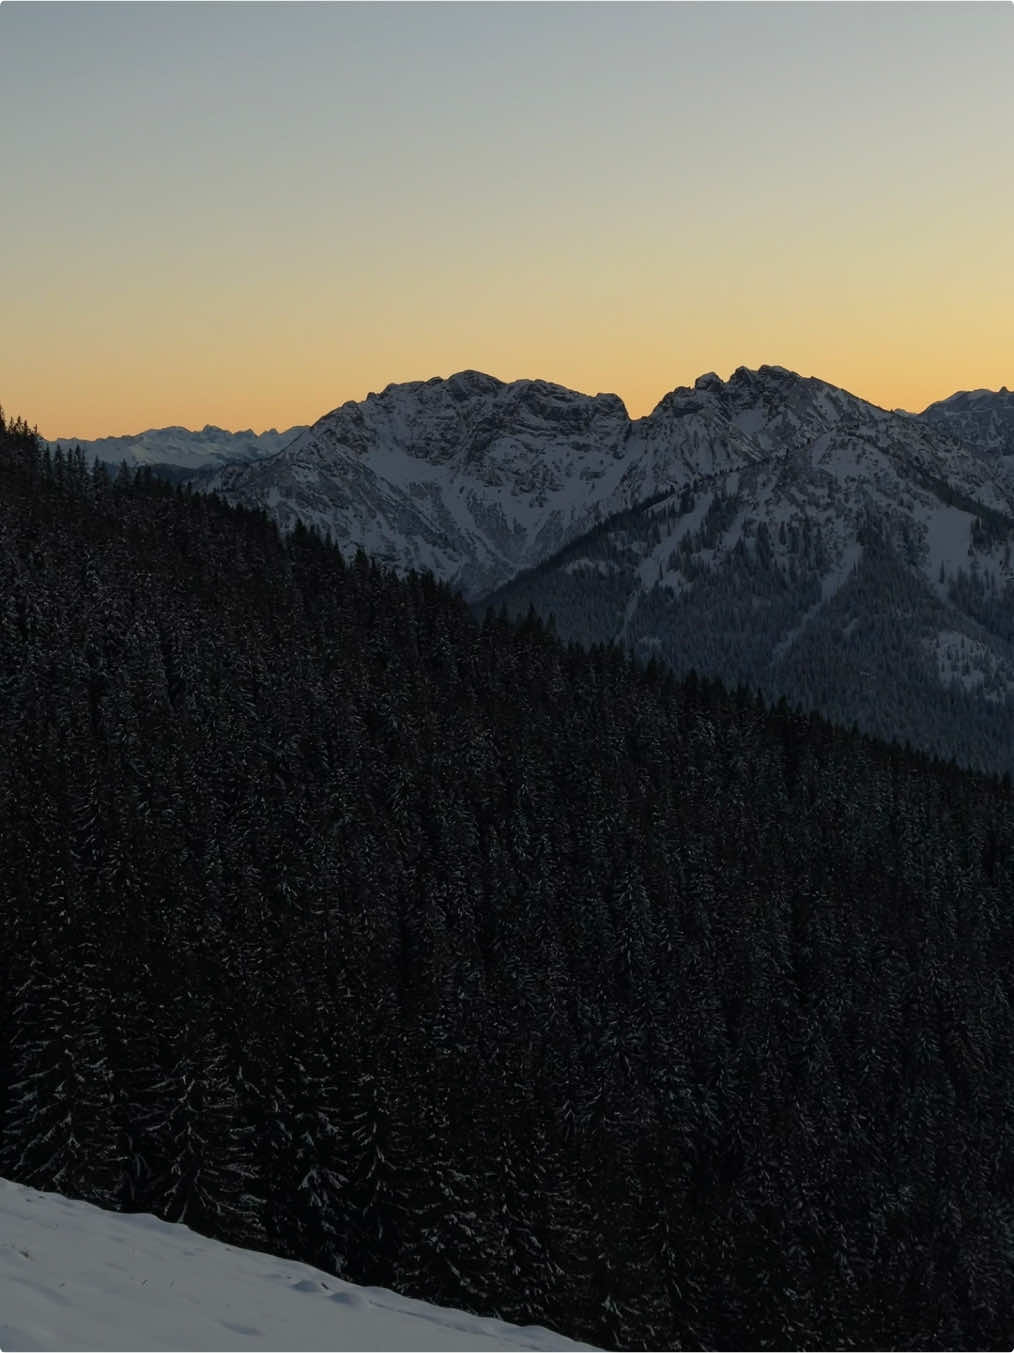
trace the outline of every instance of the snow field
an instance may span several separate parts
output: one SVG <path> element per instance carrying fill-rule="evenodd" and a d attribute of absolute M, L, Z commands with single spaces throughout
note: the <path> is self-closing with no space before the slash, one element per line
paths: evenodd
<path fill-rule="evenodd" d="M 108 1213 L 94 1206 L 0 1180 L 0 1350 L 212 1350 L 562 1350 L 588 1347 L 536 1326 L 524 1327 L 429 1305 L 379 1288 L 356 1287 L 306 1265 L 226 1245 L 147 1215 Z"/>

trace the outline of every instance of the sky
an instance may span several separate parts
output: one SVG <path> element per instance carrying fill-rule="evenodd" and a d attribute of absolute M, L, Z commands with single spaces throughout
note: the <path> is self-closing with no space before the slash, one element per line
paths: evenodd
<path fill-rule="evenodd" d="M 114 436 L 161 425 L 286 428 L 393 383 L 477 368 L 506 380 L 537 376 L 589 393 L 616 392 L 636 417 L 702 372 L 771 363 L 830 381 L 883 406 L 916 410 L 961 388 L 1014 386 L 1014 3 L 697 3 L 49 4 L 0 4 L 0 403 L 51 438 Z"/>

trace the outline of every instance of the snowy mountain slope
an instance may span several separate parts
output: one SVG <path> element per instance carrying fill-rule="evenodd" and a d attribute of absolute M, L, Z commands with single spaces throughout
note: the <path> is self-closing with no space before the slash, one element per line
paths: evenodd
<path fill-rule="evenodd" d="M 156 428 L 132 435 L 107 437 L 89 441 L 65 439 L 48 443 L 50 447 L 79 445 L 89 460 L 96 459 L 117 466 L 125 461 L 130 465 L 172 465 L 194 470 L 233 461 L 252 461 L 279 451 L 306 429 L 298 425 L 281 432 L 273 428 L 256 435 L 251 429 L 233 433 L 208 424 L 198 432 L 179 427 Z"/>
<path fill-rule="evenodd" d="M 286 529 L 298 518 L 331 534 L 350 555 L 359 548 L 400 569 L 429 569 L 475 596 L 542 558 L 598 519 L 632 461 L 625 441 L 630 426 L 622 402 L 614 395 L 585 396 L 542 381 L 503 382 L 469 370 L 449 378 L 391 386 L 360 403 L 348 402 L 320 420 L 280 454 L 253 466 L 227 468 L 203 485 L 241 503 L 266 507 Z"/>
<path fill-rule="evenodd" d="M 619 640 L 644 653 L 657 653 L 681 672 L 691 667 L 745 682 L 890 737 L 899 736 L 976 765 L 1005 766 L 1014 760 L 1014 573 L 1014 485 L 996 432 L 1000 395 L 955 396 L 945 420 L 886 411 L 831 385 L 773 366 L 737 369 L 726 382 L 711 372 L 665 396 L 647 417 L 631 421 L 616 395 L 590 397 L 540 380 L 505 383 L 475 371 L 396 386 L 330 412 L 273 456 L 198 472 L 194 485 L 270 511 L 286 530 L 299 519 L 331 534 L 348 556 L 360 548 L 399 570 L 429 569 L 479 604 L 490 598 L 554 613 L 563 635 L 589 641 Z M 974 445 L 965 440 L 977 427 L 986 440 Z"/>
<path fill-rule="evenodd" d="M 694 391 L 674 391 L 646 418 L 631 422 L 616 395 L 587 396 L 543 381 L 502 382 L 468 370 L 448 379 L 397 385 L 329 413 L 279 455 L 249 467 L 229 467 L 201 484 L 235 501 L 267 508 L 286 529 L 298 518 L 331 534 L 348 554 L 360 547 L 398 569 L 429 569 L 473 598 L 539 562 L 616 511 L 705 474 L 749 464 L 767 453 L 784 413 L 724 408 L 708 397 L 706 376 Z M 752 423 L 757 417 L 765 423 L 759 435 Z"/>
<path fill-rule="evenodd" d="M 149 1216 L 109 1213 L 87 1204 L 0 1180 L 0 1347 L 4 1350 L 233 1349 L 544 1350 L 588 1347 L 538 1327 L 520 1327 L 416 1301 L 379 1288 L 358 1288 L 307 1266 L 214 1242 L 180 1225 L 170 1225 Z"/>
<path fill-rule="evenodd" d="M 648 417 L 631 421 L 616 395 L 586 396 L 543 381 L 504 383 L 475 371 L 394 386 L 330 412 L 274 456 L 201 475 L 198 487 L 219 491 L 231 500 L 268 509 L 286 530 L 299 519 L 332 535 L 349 556 L 360 548 L 398 569 L 429 569 L 474 599 L 536 565 L 614 513 L 706 478 L 772 460 L 789 461 L 814 447 L 819 437 L 854 430 L 908 461 L 909 471 L 956 480 L 965 494 L 1004 511 L 1010 495 L 1000 476 L 955 441 L 916 419 L 886 412 L 828 384 L 767 365 L 754 372 L 740 367 L 726 383 L 710 373 L 666 396 Z"/>
<path fill-rule="evenodd" d="M 736 470 L 701 475 L 659 502 L 627 512 L 487 599 L 522 614 L 530 605 L 555 619 L 562 636 L 588 642 L 617 640 L 645 656 L 656 654 L 680 672 L 692 669 L 740 681 L 888 737 L 905 737 L 928 749 L 994 769 L 1014 766 L 1014 497 L 999 465 L 919 420 L 887 413 L 832 387 L 771 367 L 736 372 L 727 384 L 711 377 L 662 401 L 709 427 L 724 423 L 746 437 L 754 454 Z"/>
<path fill-rule="evenodd" d="M 958 392 L 948 398 L 929 405 L 918 417 L 933 426 L 945 430 L 971 447 L 987 454 L 1010 459 L 1008 469 L 1014 461 L 1014 393 L 1004 387 L 996 392 L 984 389 Z"/>

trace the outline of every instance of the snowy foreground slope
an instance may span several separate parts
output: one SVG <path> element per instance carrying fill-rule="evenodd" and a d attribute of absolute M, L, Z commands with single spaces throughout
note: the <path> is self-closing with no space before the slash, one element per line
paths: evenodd
<path fill-rule="evenodd" d="M 379 1288 L 358 1288 L 305 1265 L 225 1245 L 149 1216 L 110 1213 L 86 1204 L 0 1180 L 0 1350 L 156 1349 L 451 1350 L 588 1348 L 539 1327 L 521 1327 L 429 1305 Z"/>

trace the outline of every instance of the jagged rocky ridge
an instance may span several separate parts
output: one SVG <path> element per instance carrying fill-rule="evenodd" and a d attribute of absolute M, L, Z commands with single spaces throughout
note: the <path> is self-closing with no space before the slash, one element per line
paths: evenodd
<path fill-rule="evenodd" d="M 398 569 L 429 569 L 473 600 L 539 562 L 616 511 L 700 475 L 734 468 L 759 453 L 738 428 L 712 424 L 671 403 L 680 392 L 667 397 L 651 417 L 631 422 L 619 397 L 609 394 L 587 396 L 541 380 L 505 383 L 472 370 L 451 377 L 391 386 L 359 403 L 350 401 L 321 419 L 279 454 L 252 465 L 227 467 L 203 484 L 235 502 L 267 508 L 286 529 L 298 519 L 331 534 L 349 556 L 359 548 Z"/>
<path fill-rule="evenodd" d="M 1006 396 L 956 396 L 919 417 L 886 411 L 831 385 L 773 366 L 737 370 L 727 382 L 711 372 L 665 396 L 649 416 L 631 421 L 616 395 L 586 396 L 540 380 L 505 383 L 477 372 L 395 386 L 330 412 L 276 455 L 206 473 L 200 484 L 244 505 L 264 507 L 287 529 L 300 520 L 332 535 L 350 557 L 359 548 L 402 571 L 431 569 L 483 610 L 488 603 L 553 615 L 562 635 L 585 642 L 619 642 L 641 655 L 739 681 L 888 737 L 898 736 L 966 764 L 1008 769 L 1014 737 L 1014 586 L 1009 544 L 1014 536 L 1014 489 L 999 436 Z"/>
<path fill-rule="evenodd" d="M 656 502 L 627 511 L 487 599 L 515 614 L 530 607 L 554 617 L 561 634 L 587 643 L 617 641 L 645 657 L 657 656 L 677 670 L 715 672 L 888 738 L 906 739 L 937 754 L 984 768 L 1010 770 L 1014 764 L 1014 574 L 1011 563 L 1014 502 L 1001 464 L 918 419 L 892 415 L 825 385 L 771 368 L 737 372 L 727 384 L 707 376 L 693 392 L 676 392 L 668 400 L 703 420 L 731 425 L 748 436 L 757 454 L 733 471 L 700 475 Z"/>
<path fill-rule="evenodd" d="M 787 461 L 830 431 L 853 430 L 947 478 L 986 506 L 1007 509 L 1010 490 L 966 448 L 910 417 L 886 412 L 828 384 L 766 365 L 756 372 L 740 367 L 727 384 L 711 373 L 665 396 L 649 416 L 631 421 L 617 395 L 584 395 L 544 381 L 502 382 L 476 371 L 393 386 L 328 413 L 277 453 L 248 464 L 226 466 L 201 483 L 240 503 L 267 508 L 285 528 L 300 520 L 332 535 L 350 556 L 359 548 L 400 570 L 429 568 L 473 600 L 536 564 L 614 513 L 709 477 L 770 461 Z"/>

